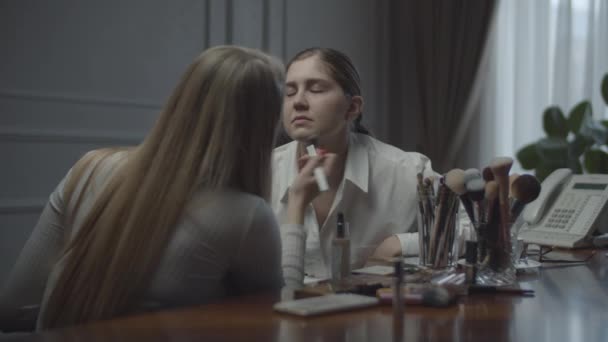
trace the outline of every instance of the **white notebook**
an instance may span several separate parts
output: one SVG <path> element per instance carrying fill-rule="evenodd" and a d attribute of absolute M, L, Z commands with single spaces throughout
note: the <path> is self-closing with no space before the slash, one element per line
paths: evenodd
<path fill-rule="evenodd" d="M 378 265 L 373 265 L 375 266 L 370 266 L 358 269 L 352 270 L 352 273 L 361 274 L 366 274 L 375 275 L 386 276 L 393 275 L 394 273 L 394 267 L 390 266 Z"/>
<path fill-rule="evenodd" d="M 333 312 L 344 311 L 376 305 L 380 302 L 377 298 L 355 294 L 345 293 L 340 294 L 332 294 L 289 301 L 280 302 L 274 305 L 274 309 L 277 311 L 303 316 L 309 316 Z"/>

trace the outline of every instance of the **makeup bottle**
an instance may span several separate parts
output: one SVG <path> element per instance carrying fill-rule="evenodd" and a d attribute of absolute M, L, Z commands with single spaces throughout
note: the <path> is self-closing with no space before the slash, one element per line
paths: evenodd
<path fill-rule="evenodd" d="M 337 216 L 337 225 L 334 239 L 332 241 L 332 257 L 331 261 L 332 265 L 332 282 L 338 286 L 343 285 L 345 280 L 350 274 L 350 241 L 347 236 L 346 225 L 343 213 L 339 212 Z"/>

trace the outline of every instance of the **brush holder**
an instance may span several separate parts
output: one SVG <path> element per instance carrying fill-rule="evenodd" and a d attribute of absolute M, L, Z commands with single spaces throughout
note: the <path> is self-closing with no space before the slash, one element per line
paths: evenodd
<path fill-rule="evenodd" d="M 489 222 L 476 223 L 476 227 L 478 243 L 478 258 L 476 283 L 481 285 L 498 286 L 513 285 L 516 281 L 516 269 L 513 261 L 514 257 L 514 249 L 513 247 L 516 243 L 511 233 L 512 222 L 508 223 L 507 228 L 500 227 L 500 219 L 495 219 Z"/>
<path fill-rule="evenodd" d="M 457 197 L 450 194 L 445 202 L 439 205 L 429 200 L 424 209 L 421 205 L 417 217 L 419 244 L 419 264 L 430 269 L 443 269 L 456 267 L 459 254 L 459 242 L 461 234 L 458 215 L 459 201 Z"/>

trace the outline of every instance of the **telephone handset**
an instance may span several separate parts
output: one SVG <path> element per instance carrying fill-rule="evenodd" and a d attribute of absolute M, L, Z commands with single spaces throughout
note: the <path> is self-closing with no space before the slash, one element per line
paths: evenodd
<path fill-rule="evenodd" d="M 590 241 L 590 235 L 597 230 L 604 231 L 608 230 L 608 175 L 598 174 L 573 175 L 571 169 L 557 169 L 542 182 L 540 194 L 536 200 L 526 206 L 522 216 L 525 223 L 519 235 L 525 242 L 571 248 L 589 245 Z"/>

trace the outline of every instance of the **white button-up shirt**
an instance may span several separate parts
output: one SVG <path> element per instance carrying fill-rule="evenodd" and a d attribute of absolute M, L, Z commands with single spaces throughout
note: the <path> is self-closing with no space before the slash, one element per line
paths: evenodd
<path fill-rule="evenodd" d="M 395 235 L 400 239 L 402 250 L 407 254 L 417 254 L 419 249 L 416 228 L 416 217 L 418 208 L 417 195 L 417 173 L 422 172 L 425 177 L 436 174 L 432 171 L 430 160 L 424 155 L 414 152 L 405 152 L 397 148 L 381 142 L 367 135 L 350 133 L 344 176 L 340 184 L 326 221 L 319 227 L 312 204 L 307 207 L 304 220 L 304 228 L 306 236 L 304 269 L 306 274 L 316 277 L 328 277 L 330 273 L 331 242 L 335 235 L 337 215 L 341 211 L 349 225 L 349 231 L 351 247 L 351 267 L 356 268 L 362 267 L 378 245 L 391 235 Z M 297 141 L 275 148 L 273 162 L 273 175 L 272 206 L 280 223 L 284 223 L 287 210 L 288 190 L 298 173 L 297 160 Z M 288 248 L 292 242 L 284 241 L 284 248 Z"/>

